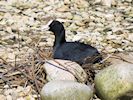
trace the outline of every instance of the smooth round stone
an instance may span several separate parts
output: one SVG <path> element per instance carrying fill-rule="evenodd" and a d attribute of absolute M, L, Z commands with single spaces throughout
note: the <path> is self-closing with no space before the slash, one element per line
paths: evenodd
<path fill-rule="evenodd" d="M 86 73 L 80 65 L 75 62 L 70 61 L 68 60 L 54 59 L 55 60 L 50 60 L 46 61 L 45 65 L 44 63 L 44 68 L 46 72 L 47 76 L 47 80 L 49 81 L 56 80 L 66 80 L 77 81 L 83 83 L 85 83 L 87 78 L 87 74 Z"/>
<path fill-rule="evenodd" d="M 87 86 L 87 85 L 76 82 L 70 81 L 52 81 L 50 82 L 45 85 L 44 86 L 41 91 L 41 100 L 90 100 L 92 98 L 93 94 L 93 90 L 91 86 Z"/>
<path fill-rule="evenodd" d="M 80 21 L 82 20 L 82 17 L 79 15 L 74 15 L 73 20 Z"/>
<path fill-rule="evenodd" d="M 79 26 L 75 25 L 75 23 L 72 23 L 68 28 L 69 30 L 74 31 L 78 29 L 78 27 Z"/>
<path fill-rule="evenodd" d="M 85 19 L 88 19 L 89 21 L 89 14 L 86 12 L 81 12 L 81 16 Z"/>
<path fill-rule="evenodd" d="M 5 96 L 1 94 L 0 95 L 0 100 L 6 100 L 6 96 Z"/>
<path fill-rule="evenodd" d="M 69 12 L 65 13 L 65 14 L 68 20 L 70 20 L 74 17 L 73 16 L 70 12 Z"/>
<path fill-rule="evenodd" d="M 131 34 L 128 35 L 128 40 L 133 42 L 133 33 Z"/>
<path fill-rule="evenodd" d="M 112 7 L 111 6 L 113 0 L 102 0 L 102 5 L 104 5 L 108 7 Z"/>
<path fill-rule="evenodd" d="M 131 2 L 132 2 L 132 0 L 126 0 L 124 1 Z"/>
<path fill-rule="evenodd" d="M 112 21 L 114 19 L 114 15 L 112 14 L 106 14 L 105 17 L 108 21 Z"/>
<path fill-rule="evenodd" d="M 70 10 L 69 9 L 68 6 L 64 5 L 62 6 L 61 7 L 57 9 L 57 11 L 61 12 L 65 12 Z"/>
<path fill-rule="evenodd" d="M 97 74 L 95 78 L 95 84 L 96 90 L 100 97 L 105 100 L 117 100 L 122 98 L 126 98 L 121 100 L 132 100 L 130 99 L 133 98 L 133 64 L 124 62 L 118 63 L 117 61 L 117 64 L 114 64 L 104 69 Z"/>

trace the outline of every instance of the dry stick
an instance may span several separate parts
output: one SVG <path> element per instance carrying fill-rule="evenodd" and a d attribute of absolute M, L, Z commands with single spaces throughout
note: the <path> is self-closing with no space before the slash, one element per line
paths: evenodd
<path fill-rule="evenodd" d="M 36 44 L 35 48 L 36 46 L 37 48 L 39 44 L 42 39 L 41 37 Z"/>
<path fill-rule="evenodd" d="M 36 72 L 35 75 L 36 77 L 41 71 L 42 73 L 42 67 L 40 68 L 38 68 L 39 67 L 43 64 L 40 63 L 37 65 L 37 69 L 34 71 Z"/>
<path fill-rule="evenodd" d="M 13 70 L 16 69 L 19 71 L 25 76 L 29 79 L 32 80 L 32 78 L 27 74 L 18 68 L 20 67 L 20 66 L 16 68 L 7 62 L 1 57 L 0 58 L 1 59 L 2 59 L 4 63 L 12 67 L 13 67 L 13 68 L 2 74 L 4 75 Z"/>
<path fill-rule="evenodd" d="M 32 67 L 33 71 L 32 69 L 33 78 L 30 79 L 34 81 L 35 85 L 36 88 L 38 93 L 40 92 L 39 89 L 38 83 L 37 83 L 35 71 L 34 66 L 35 68 L 34 61 L 35 63 L 34 56 L 32 56 Z M 40 38 L 35 46 L 36 47 L 38 47 L 38 45 L 41 40 L 41 38 Z M 32 49 L 35 51 L 37 49 L 33 48 Z M 27 73 L 23 73 L 27 76 L 29 76 L 25 74 Z M 30 46 L 27 47 L 30 47 L 31 48 Z M 34 79 L 35 80 L 33 80 L 33 79 Z M 38 98 L 39 100 L 39 97 Z"/>
<path fill-rule="evenodd" d="M 133 62 L 127 60 L 118 55 L 115 55 L 111 57 L 114 58 L 122 60 L 129 63 L 133 64 Z"/>
<path fill-rule="evenodd" d="M 11 64 L 10 64 L 5 60 L 1 57 L 0 58 L 6 65 L 13 67 Z"/>
<path fill-rule="evenodd" d="M 47 60 L 42 60 L 42 62 L 41 60 L 37 66 L 36 65 L 37 69 L 34 71 L 36 72 L 35 75 L 36 76 L 40 73 L 44 72 L 43 71 L 43 67 L 42 66 L 46 61 Z M 43 74 L 41 74 L 43 78 L 43 79 L 38 79 L 40 80 L 44 83 L 46 83 L 46 81 L 44 81 L 44 76 L 45 77 Z M 41 65 L 41 69 L 40 67 Z M 38 67 L 39 67 L 39 68 L 38 69 Z"/>
<path fill-rule="evenodd" d="M 101 61 L 99 62 L 102 63 L 111 57 L 113 54 L 112 54 L 110 55 L 109 55 L 104 59 Z"/>
<path fill-rule="evenodd" d="M 26 44 L 26 46 L 35 51 L 37 49 L 30 46 L 30 45 Z M 36 44 L 35 47 L 38 47 L 40 40 L 41 42 L 41 37 Z M 25 43 L 26 43 L 26 42 L 25 41 Z"/>
<path fill-rule="evenodd" d="M 0 79 L 1 79 L 8 84 L 8 85 L 11 89 L 11 82 L 10 84 L 9 80 L 6 79 L 3 75 L 4 74 L 0 74 Z"/>
<path fill-rule="evenodd" d="M 38 93 L 40 93 L 39 87 L 36 79 L 35 72 L 34 66 L 35 67 L 34 61 L 35 63 L 34 56 L 33 54 L 32 57 L 32 70 L 33 78 L 35 85 L 36 88 Z M 37 94 L 38 98 L 39 99 L 40 99 L 38 95 Z"/>
<path fill-rule="evenodd" d="M 38 93 L 40 93 L 39 87 L 37 82 L 36 77 L 37 74 L 35 74 L 35 68 L 34 70 L 35 64 L 34 66 L 35 59 L 34 61 L 34 56 L 32 56 L 32 61 L 33 73 L 35 85 Z M 42 39 L 40 37 L 39 39 L 35 46 L 37 48 L 39 44 Z M 36 50 L 38 49 L 34 49 Z M 36 52 L 37 52 L 38 51 L 36 51 Z M 38 98 L 39 100 L 39 97 Z"/>
<path fill-rule="evenodd" d="M 16 68 L 14 67 L 3 59 L 1 56 L 0 59 L 7 65 L 13 67 L 13 68 L 1 74 L 0 77 L 3 81 L 7 82 L 7 83 L 11 89 L 11 82 L 10 84 L 9 80 L 8 80 L 3 76 L 12 70 L 14 70 Z"/>
<path fill-rule="evenodd" d="M 53 64 L 47 61 L 44 62 L 47 63 L 53 66 L 63 70 L 66 71 L 70 71 L 66 69 L 65 69 Z M 60 66 L 60 63 L 59 64 Z"/>
<path fill-rule="evenodd" d="M 20 33 L 18 31 L 18 42 L 19 46 L 18 49 L 20 52 Z"/>
<path fill-rule="evenodd" d="M 6 72 L 3 73 L 3 75 L 4 75 L 13 70 L 16 69 L 25 75 L 27 78 L 31 79 L 33 79 L 28 76 L 30 75 L 28 75 L 19 69 L 18 68 L 22 66 L 16 67 L 13 66 L 7 62 L 1 57 L 0 56 L 0 60 L 1 58 L 5 64 L 8 64 L 6 65 L 13 67 L 11 69 Z"/>
<path fill-rule="evenodd" d="M 15 69 L 17 67 L 16 64 L 17 55 L 15 55 L 15 65 L 14 63 Z"/>
<path fill-rule="evenodd" d="M 113 58 L 119 59 L 129 63 L 133 64 L 133 62 L 127 60 L 118 55 L 115 55 L 114 53 L 110 55 L 109 55 L 104 59 L 100 62 L 102 63 L 108 59 L 112 57 Z"/>
<path fill-rule="evenodd" d="M 16 69 L 19 71 L 26 77 L 31 80 L 33 79 L 27 74 L 21 70 L 20 69 Z"/>
<path fill-rule="evenodd" d="M 24 88 L 26 88 L 28 81 L 29 80 L 27 80 L 24 85 Z"/>
<path fill-rule="evenodd" d="M 64 65 L 54 59 L 55 62 L 61 66 L 65 68 L 63 69 L 65 69 L 69 72 L 70 72 Z"/>

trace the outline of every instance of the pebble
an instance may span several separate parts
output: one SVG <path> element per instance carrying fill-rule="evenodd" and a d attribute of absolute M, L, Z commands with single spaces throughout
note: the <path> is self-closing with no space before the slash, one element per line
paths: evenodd
<path fill-rule="evenodd" d="M 108 7 L 111 7 L 112 3 L 113 0 L 102 0 L 102 4 Z"/>
<path fill-rule="evenodd" d="M 81 12 L 81 15 L 83 19 L 89 19 L 89 14 L 86 12 Z"/>
<path fill-rule="evenodd" d="M 128 39 L 128 40 L 133 42 L 133 34 L 129 34 Z"/>
<path fill-rule="evenodd" d="M 74 17 L 73 16 L 70 12 L 69 12 L 65 13 L 65 14 L 68 20 L 70 20 Z"/>
<path fill-rule="evenodd" d="M 82 17 L 79 15 L 74 15 L 73 20 L 80 21 L 82 20 Z"/>
<path fill-rule="evenodd" d="M 89 25 L 91 27 L 93 27 L 97 25 L 93 22 L 90 22 Z"/>
<path fill-rule="evenodd" d="M 13 100 L 11 95 L 7 95 L 6 98 L 6 100 Z"/>
<path fill-rule="evenodd" d="M 93 4 L 97 4 L 101 2 L 101 0 L 95 0 L 95 3 Z"/>
<path fill-rule="evenodd" d="M 132 0 L 126 0 L 124 1 L 131 2 L 132 2 Z"/>
<path fill-rule="evenodd" d="M 69 30 L 74 31 L 78 29 L 78 26 L 74 23 L 72 23 L 68 28 Z"/>
<path fill-rule="evenodd" d="M 6 97 L 5 96 L 0 94 L 0 100 L 6 100 Z"/>
<path fill-rule="evenodd" d="M 106 14 L 105 16 L 106 20 L 111 21 L 114 19 L 114 15 L 112 14 Z"/>
<path fill-rule="evenodd" d="M 69 1 L 71 0 L 64 0 L 64 4 L 68 4 L 67 5 L 72 3 Z"/>
<path fill-rule="evenodd" d="M 69 11 L 69 10 L 68 6 L 64 5 L 62 6 L 56 10 L 60 12 L 65 12 Z"/>

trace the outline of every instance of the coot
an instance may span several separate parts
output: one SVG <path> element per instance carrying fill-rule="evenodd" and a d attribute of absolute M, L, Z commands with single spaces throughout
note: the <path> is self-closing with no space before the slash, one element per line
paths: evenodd
<path fill-rule="evenodd" d="M 53 20 L 49 26 L 49 31 L 52 31 L 54 33 L 55 37 L 55 39 L 53 49 L 53 58 L 60 59 L 69 60 L 74 61 L 80 64 L 80 65 L 88 63 L 96 63 L 101 61 L 102 60 L 102 56 L 100 54 L 97 49 L 89 45 L 83 43 L 77 42 L 66 42 L 65 35 L 65 30 L 63 24 L 56 20 Z"/>

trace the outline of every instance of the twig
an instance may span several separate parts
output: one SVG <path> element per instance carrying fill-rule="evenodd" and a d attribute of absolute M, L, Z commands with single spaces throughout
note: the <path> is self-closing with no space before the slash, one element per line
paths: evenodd
<path fill-rule="evenodd" d="M 5 60 L 1 57 L 0 58 L 5 64 L 10 66 L 12 67 L 14 67 L 10 64 Z"/>
<path fill-rule="evenodd" d="M 38 84 L 36 79 L 35 72 L 35 67 L 34 69 L 35 65 L 34 62 L 35 64 L 34 55 L 32 55 L 32 70 L 33 80 L 38 93 L 39 95 L 40 92 Z M 38 99 L 41 99 L 39 97 L 38 95 Z"/>
<path fill-rule="evenodd" d="M 127 60 L 118 55 L 115 55 L 111 57 L 114 58 L 122 60 L 129 63 L 133 64 L 133 62 Z"/>
<path fill-rule="evenodd" d="M 113 54 L 112 54 L 110 55 L 109 55 L 101 61 L 99 62 L 102 63 L 106 61 L 106 60 L 110 58 Z"/>
<path fill-rule="evenodd" d="M 18 31 L 18 42 L 19 46 L 18 49 L 20 52 L 20 33 Z"/>
<path fill-rule="evenodd" d="M 27 74 L 20 69 L 16 69 L 19 71 L 25 76 L 29 79 L 32 80 L 32 78 Z"/>
<path fill-rule="evenodd" d="M 7 83 L 10 88 L 11 88 L 11 83 L 2 75 L 4 74 L 0 74 L 0 79 L 1 79 L 6 83 Z"/>
<path fill-rule="evenodd" d="M 69 71 L 68 70 L 60 67 L 51 63 L 47 61 L 44 61 L 47 63 L 53 66 L 63 70 L 65 71 Z"/>

